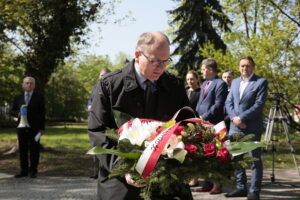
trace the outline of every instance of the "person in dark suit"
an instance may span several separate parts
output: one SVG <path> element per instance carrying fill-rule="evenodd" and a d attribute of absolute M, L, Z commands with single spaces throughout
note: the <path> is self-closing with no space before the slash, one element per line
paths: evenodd
<path fill-rule="evenodd" d="M 43 134 L 45 129 L 45 109 L 44 100 L 43 96 L 38 93 L 34 91 L 35 87 L 35 79 L 32 77 L 25 77 L 23 81 L 23 86 L 24 92 L 14 98 L 11 112 L 12 116 L 17 117 L 20 122 L 20 109 L 22 105 L 27 105 L 27 120 L 30 127 L 17 128 L 19 147 L 20 160 L 20 164 L 21 170 L 19 174 L 15 175 L 16 178 L 24 177 L 29 175 L 31 178 L 35 178 L 38 171 L 37 169 L 39 163 L 40 149 L 39 136 Z M 29 153 L 29 161 L 28 158 L 28 151 Z"/>
<path fill-rule="evenodd" d="M 186 92 L 190 102 L 190 106 L 194 111 L 196 108 L 196 106 L 199 99 L 200 93 L 200 82 L 198 74 L 194 70 L 190 70 L 186 75 L 186 82 L 188 87 L 186 88 Z"/>
<path fill-rule="evenodd" d="M 263 130 L 263 108 L 266 100 L 268 84 L 267 80 L 254 74 L 255 63 L 251 56 L 240 58 L 239 64 L 239 68 L 241 75 L 241 77 L 234 79 L 232 83 L 231 89 L 226 101 L 226 110 L 231 120 L 229 135 L 240 133 L 244 135 L 253 134 L 255 135 L 252 141 L 260 141 Z M 249 189 L 248 200 L 258 200 L 260 192 L 263 173 L 263 167 L 261 159 L 261 148 L 258 148 L 250 152 L 250 156 L 257 158 L 257 160 L 252 163 L 252 173 L 251 184 Z M 243 168 L 236 172 L 236 179 L 237 185 L 235 190 L 227 194 L 226 197 L 247 197 L 247 179 L 245 169 Z"/>
<path fill-rule="evenodd" d="M 164 121 L 168 120 L 174 115 L 176 111 L 185 106 L 189 105 L 189 103 L 183 83 L 179 78 L 164 70 L 171 60 L 170 55 L 169 40 L 166 35 L 160 32 L 148 32 L 141 35 L 138 40 L 134 54 L 134 59 L 121 69 L 110 73 L 101 79 L 97 87 L 97 91 L 92 104 L 92 108 L 90 112 L 88 126 L 88 132 L 93 146 L 99 145 L 106 148 L 115 148 L 117 144 L 108 138 L 104 133 L 107 128 L 112 128 L 116 129 L 117 127 L 113 114 L 113 109 L 122 112 L 136 118 L 147 118 Z M 113 155 L 97 155 L 100 162 L 100 169 L 97 192 L 98 199 L 105 200 L 134 200 L 142 199 L 139 197 L 140 189 L 143 185 L 139 185 L 134 182 L 128 174 L 126 177 L 110 178 L 108 177 L 112 169 L 118 167 L 121 159 Z M 182 199 L 192 199 L 191 192 L 185 193 L 179 192 L 175 195 Z M 154 197 L 150 199 L 174 199 L 174 195 L 161 197 Z M 158 194 L 159 190 L 153 193 L 153 195 Z"/>
<path fill-rule="evenodd" d="M 222 72 L 222 78 L 225 83 L 226 81 L 226 83 L 228 87 L 228 93 L 230 92 L 231 84 L 234 77 L 233 73 L 234 72 L 227 69 Z M 224 119 L 226 126 L 227 131 L 229 131 L 230 125 L 231 120 L 230 119 L 228 115 L 227 114 L 225 106 L 224 107 L 224 112 L 225 116 Z"/>
<path fill-rule="evenodd" d="M 217 64 L 215 60 L 211 58 L 207 58 L 202 61 L 201 66 L 201 72 L 205 80 L 202 85 L 201 90 L 200 97 L 196 107 L 196 110 L 199 115 L 199 117 L 214 124 L 216 124 L 224 120 L 224 106 L 227 95 L 227 86 L 225 82 L 217 76 L 217 70 L 218 72 Z M 209 181 L 205 180 L 202 187 L 195 190 L 198 192 L 206 192 L 210 191 L 210 194 L 218 194 L 222 192 L 221 184 L 216 183 L 215 185 Z"/>

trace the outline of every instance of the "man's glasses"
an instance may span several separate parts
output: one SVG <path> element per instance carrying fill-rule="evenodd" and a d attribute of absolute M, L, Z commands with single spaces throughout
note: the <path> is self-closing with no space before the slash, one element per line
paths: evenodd
<path fill-rule="evenodd" d="M 166 60 L 157 60 L 150 58 L 147 56 L 142 52 L 141 53 L 151 64 L 156 65 L 168 65 L 172 60 L 173 59 L 169 58 Z"/>

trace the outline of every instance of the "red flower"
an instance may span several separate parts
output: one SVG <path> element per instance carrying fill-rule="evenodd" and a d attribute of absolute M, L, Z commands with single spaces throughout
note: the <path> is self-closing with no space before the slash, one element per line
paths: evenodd
<path fill-rule="evenodd" d="M 229 152 L 227 148 L 222 148 L 218 150 L 217 155 L 218 160 L 222 162 L 225 162 L 230 160 L 230 156 Z"/>
<path fill-rule="evenodd" d="M 203 135 L 200 133 L 199 133 L 195 135 L 194 140 L 197 142 L 203 142 Z"/>
<path fill-rule="evenodd" d="M 185 130 L 184 129 L 184 127 L 180 126 L 178 126 L 174 131 L 173 133 L 178 136 L 179 135 L 181 135 L 181 131 Z"/>
<path fill-rule="evenodd" d="M 203 150 L 206 156 L 208 156 L 208 157 L 213 155 L 214 153 L 215 155 L 215 145 L 214 145 L 210 143 L 211 144 L 206 144 L 203 148 Z"/>
<path fill-rule="evenodd" d="M 191 156 L 198 150 L 197 146 L 196 146 L 192 144 L 185 144 L 185 150 L 187 150 L 188 154 L 187 152 L 187 156 Z"/>

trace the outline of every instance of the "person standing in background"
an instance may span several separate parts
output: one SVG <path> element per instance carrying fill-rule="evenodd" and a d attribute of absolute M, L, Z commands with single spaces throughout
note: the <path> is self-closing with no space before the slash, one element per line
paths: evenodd
<path fill-rule="evenodd" d="M 15 178 L 19 178 L 28 176 L 35 179 L 38 171 L 38 168 L 40 153 L 40 149 L 39 136 L 43 134 L 45 129 L 45 110 L 44 99 L 42 95 L 34 91 L 35 87 L 35 79 L 29 76 L 24 78 L 22 86 L 24 91 L 23 93 L 15 97 L 12 106 L 11 115 L 18 118 L 18 122 L 21 120 L 20 109 L 22 105 L 26 105 L 27 109 L 27 120 L 30 127 L 25 127 L 17 128 L 18 140 L 19 144 L 20 164 L 21 169 L 20 173 L 15 175 Z"/>
<path fill-rule="evenodd" d="M 192 70 L 191 70 L 187 72 L 186 77 L 186 81 L 187 85 L 186 92 L 190 102 L 190 107 L 195 111 L 197 103 L 199 99 L 200 93 L 200 80 L 198 75 L 196 71 Z M 189 183 L 189 186 L 193 187 L 198 185 L 198 183 L 197 178 L 193 178 Z"/>
<path fill-rule="evenodd" d="M 190 107 L 195 111 L 197 103 L 199 99 L 200 93 L 200 80 L 198 74 L 193 70 L 189 70 L 186 76 L 186 81 L 188 88 L 187 86 L 186 92 L 190 102 Z"/>
<path fill-rule="evenodd" d="M 227 84 L 228 88 L 228 93 L 230 90 L 232 81 L 234 77 L 234 76 L 233 72 L 227 69 L 228 70 L 224 70 L 222 73 L 222 77 L 223 81 Z"/>
<path fill-rule="evenodd" d="M 201 72 L 205 80 L 202 85 L 201 90 L 200 97 L 196 107 L 196 110 L 200 118 L 210 122 L 213 124 L 217 124 L 224 120 L 224 106 L 227 95 L 227 86 L 225 82 L 217 76 L 217 70 L 218 72 L 217 64 L 215 60 L 211 58 L 207 58 L 202 61 L 201 66 Z M 197 192 L 210 192 L 210 194 L 218 194 L 222 192 L 222 186 L 218 183 L 214 184 L 205 179 L 202 187 L 194 190 Z"/>
<path fill-rule="evenodd" d="M 228 94 L 230 91 L 231 85 L 234 75 L 233 77 L 233 72 L 227 69 L 222 72 L 222 76 L 223 82 L 224 80 L 228 87 Z M 224 119 L 226 126 L 227 132 L 229 132 L 230 125 L 230 121 L 231 121 L 227 114 L 225 106 L 224 107 Z"/>
<path fill-rule="evenodd" d="M 87 110 L 90 111 L 91 111 L 92 102 L 97 90 L 96 91 L 96 86 L 95 86 L 92 92 L 92 93 L 89 98 L 87 104 Z M 108 73 L 111 72 L 108 68 L 102 68 L 99 75 L 98 80 L 100 81 L 103 76 Z"/>
<path fill-rule="evenodd" d="M 239 70 L 241 74 L 241 77 L 237 78 L 232 81 L 231 89 L 226 101 L 226 110 L 231 121 L 229 135 L 233 135 L 240 132 L 243 135 L 254 134 L 252 141 L 260 141 L 263 130 L 263 109 L 267 95 L 268 84 L 267 80 L 254 74 L 255 63 L 252 57 L 248 56 L 249 57 L 242 57 L 239 62 Z M 235 190 L 225 195 L 227 197 L 245 197 L 248 195 L 248 200 L 259 200 L 259 197 L 261 189 L 261 185 L 263 174 L 263 166 L 261 158 L 261 148 L 258 148 L 250 152 L 250 156 L 256 158 L 251 167 L 252 173 L 251 184 L 248 193 L 247 188 L 247 180 L 245 167 L 235 172 L 237 186 Z"/>

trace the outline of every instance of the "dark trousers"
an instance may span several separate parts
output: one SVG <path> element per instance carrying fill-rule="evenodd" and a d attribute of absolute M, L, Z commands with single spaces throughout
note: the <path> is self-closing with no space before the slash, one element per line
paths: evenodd
<path fill-rule="evenodd" d="M 39 141 L 35 141 L 34 137 L 37 133 L 37 131 L 33 130 L 30 128 L 18 128 L 17 131 L 18 134 L 19 148 L 20 161 L 21 173 L 27 174 L 28 172 L 37 173 L 37 169 L 39 161 L 40 150 L 40 146 Z M 30 159 L 30 164 L 29 162 Z"/>

